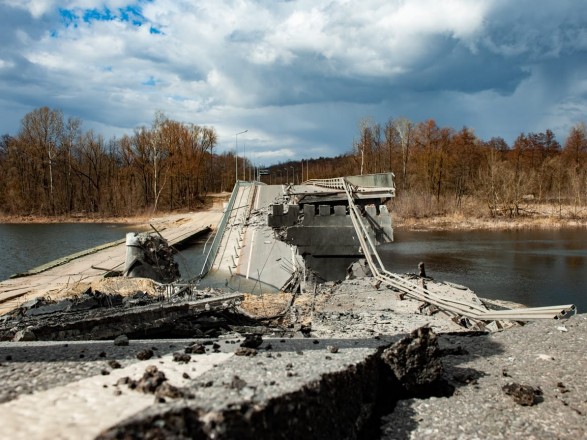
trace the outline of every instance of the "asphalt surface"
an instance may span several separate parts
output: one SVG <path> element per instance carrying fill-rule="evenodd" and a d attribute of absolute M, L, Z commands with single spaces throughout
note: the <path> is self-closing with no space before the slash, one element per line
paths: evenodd
<path fill-rule="evenodd" d="M 274 230 L 267 225 L 267 216 L 270 211 L 270 204 L 281 203 L 283 195 L 283 187 L 278 185 L 258 185 L 255 198 L 252 204 L 253 208 L 248 222 L 248 226 L 245 233 L 238 265 L 238 273 L 247 279 L 259 280 L 265 284 L 279 289 L 287 282 L 295 268 L 301 266 L 302 262 L 300 257 L 296 257 L 292 247 L 285 243 L 276 239 Z"/>
<path fill-rule="evenodd" d="M 445 356 L 443 360 L 447 378 L 458 388 L 451 398 L 408 399 L 398 402 L 394 412 L 384 418 L 382 439 L 393 439 L 582 439 L 587 438 L 587 314 L 581 314 L 564 321 L 536 321 L 525 326 L 483 336 L 469 337 L 454 335 L 441 336 L 440 341 L 442 347 L 462 347 L 467 354 Z M 541 389 L 542 395 L 537 397 L 535 406 L 521 406 L 501 388 L 512 382 Z"/>

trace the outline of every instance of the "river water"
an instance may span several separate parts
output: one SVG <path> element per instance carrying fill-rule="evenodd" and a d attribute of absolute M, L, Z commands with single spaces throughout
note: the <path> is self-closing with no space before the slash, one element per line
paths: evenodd
<path fill-rule="evenodd" d="M 4 280 L 13 274 L 25 271 L 62 257 L 103 244 L 125 238 L 126 233 L 135 230 L 132 225 L 120 224 L 108 224 L 77 223 L 73 224 L 0 224 L 0 280 Z"/>
<path fill-rule="evenodd" d="M 512 301 L 531 306 L 542 306 L 573 303 L 581 313 L 587 312 L 587 229 L 565 229 L 560 230 L 482 231 L 443 231 L 427 232 L 395 231 L 395 243 L 386 244 L 379 248 L 381 257 L 388 270 L 399 273 L 417 273 L 418 262 L 425 262 L 427 275 L 441 281 L 449 281 L 469 287 L 482 297 Z"/>
<path fill-rule="evenodd" d="M 389 271 L 399 273 L 416 273 L 418 262 L 423 261 L 426 265 L 427 275 L 441 281 L 448 281 L 468 286 L 482 297 L 512 301 L 532 306 L 574 303 L 581 313 L 587 311 L 587 229 L 567 229 L 547 231 L 540 230 L 508 231 L 464 231 L 418 232 L 395 230 L 395 243 L 384 245 L 379 248 L 381 258 Z M 98 224 L 0 224 L 0 279 L 5 279 L 17 272 L 21 272 L 61 257 L 104 243 L 124 238 L 126 233 L 135 230 L 132 225 Z M 177 259 L 182 273 L 186 278 L 199 274 L 199 270 L 195 267 L 202 259 L 201 246 L 183 251 Z"/>

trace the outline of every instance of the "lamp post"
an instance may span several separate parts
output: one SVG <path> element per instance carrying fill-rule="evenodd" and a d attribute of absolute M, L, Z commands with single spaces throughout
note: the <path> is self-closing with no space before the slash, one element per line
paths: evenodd
<path fill-rule="evenodd" d="M 241 132 L 235 134 L 235 184 L 238 180 L 238 135 L 248 132 L 248 129 Z"/>
<path fill-rule="evenodd" d="M 295 167 L 291 166 L 290 167 L 292 171 L 292 184 L 296 185 L 295 184 L 295 175 L 294 168 Z"/>

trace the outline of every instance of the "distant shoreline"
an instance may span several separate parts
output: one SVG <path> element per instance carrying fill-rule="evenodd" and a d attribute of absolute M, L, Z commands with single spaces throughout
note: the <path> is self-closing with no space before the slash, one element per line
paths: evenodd
<path fill-rule="evenodd" d="M 140 216 L 117 217 L 109 216 L 51 216 L 5 215 L 0 215 L 0 224 L 62 224 L 83 223 L 136 224 L 146 223 L 151 217 L 146 215 Z M 163 213 L 158 216 L 164 216 L 167 214 Z"/>
<path fill-rule="evenodd" d="M 455 231 L 480 230 L 508 230 L 549 229 L 554 230 L 572 228 L 587 228 L 587 219 L 562 219 L 547 217 L 528 217 L 506 218 L 466 218 L 462 216 L 434 216 L 423 218 L 403 217 L 392 214 L 393 227 L 398 229 L 418 231 L 430 231 L 451 230 Z M 80 215 L 66 216 L 0 215 L 0 224 L 69 224 L 73 223 L 120 224 L 146 224 L 154 218 L 163 218 L 183 213 L 179 212 L 159 212 L 153 216 L 147 215 L 125 216 L 116 217 L 112 216 L 86 216 Z"/>
<path fill-rule="evenodd" d="M 580 228 L 587 228 L 587 219 L 576 219 L 544 217 L 489 218 L 467 218 L 459 216 L 436 216 L 419 219 L 413 218 L 392 217 L 393 224 L 394 228 L 417 231 L 430 231 L 451 230 L 455 231 L 480 230 L 528 230 L 533 229 L 550 230 Z"/>

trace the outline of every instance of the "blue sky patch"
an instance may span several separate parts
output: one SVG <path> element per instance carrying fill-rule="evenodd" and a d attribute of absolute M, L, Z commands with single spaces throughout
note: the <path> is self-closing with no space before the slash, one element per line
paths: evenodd
<path fill-rule="evenodd" d="M 89 9 L 84 11 L 83 16 L 83 22 L 90 23 L 94 21 L 111 21 L 115 19 L 115 18 L 109 8 L 104 8 L 103 10 L 93 9 Z"/>
<path fill-rule="evenodd" d="M 156 78 L 155 80 L 154 76 L 150 76 L 147 80 L 141 83 L 141 84 L 145 86 L 149 86 L 151 87 L 156 85 L 157 83 Z"/>
<path fill-rule="evenodd" d="M 107 7 L 100 8 L 84 9 L 79 8 L 73 9 L 59 8 L 58 12 L 62 22 L 65 27 L 70 27 L 77 28 L 80 21 L 89 24 L 97 22 L 117 21 L 130 24 L 135 27 L 139 27 L 148 22 L 142 12 L 141 4 L 149 3 L 153 0 L 138 0 L 138 3 L 128 5 L 124 7 L 113 10 Z M 150 34 L 160 34 L 163 32 L 151 25 Z"/>

